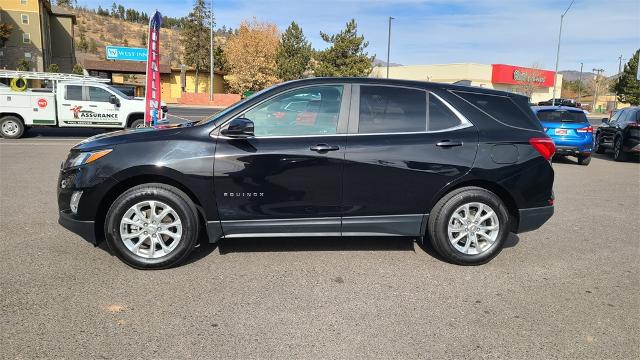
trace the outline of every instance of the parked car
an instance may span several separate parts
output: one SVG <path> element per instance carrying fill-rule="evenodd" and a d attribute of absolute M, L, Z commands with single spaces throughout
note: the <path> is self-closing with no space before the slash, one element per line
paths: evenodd
<path fill-rule="evenodd" d="M 601 154 L 605 153 L 606 149 L 613 149 L 613 158 L 617 161 L 625 161 L 632 154 L 640 154 L 640 107 L 636 106 L 623 109 L 612 113 L 611 118 L 603 118 L 601 126 L 597 129 L 595 138 L 594 147 L 595 152 Z"/>
<path fill-rule="evenodd" d="M 540 121 L 547 135 L 551 137 L 555 144 L 555 154 L 563 156 L 576 156 L 580 165 L 588 165 L 591 160 L 591 155 L 593 143 L 593 129 L 588 120 L 583 110 L 571 107 L 559 106 L 540 106 L 531 108 Z"/>
<path fill-rule="evenodd" d="M 203 232 L 210 242 L 236 237 L 371 236 L 408 236 L 430 241 L 443 258 L 456 264 L 470 265 L 485 263 L 500 252 L 510 232 L 522 232 L 537 229 L 553 215 L 553 170 L 549 161 L 555 147 L 527 105 L 527 97 L 494 90 L 442 84 L 367 78 L 315 78 L 284 83 L 256 94 L 203 122 L 185 124 L 163 129 L 136 129 L 97 135 L 73 147 L 61 169 L 58 184 L 59 223 L 95 244 L 105 237 L 111 251 L 130 266 L 145 269 L 167 268 L 183 262 Z M 285 108 L 298 114 L 286 123 L 268 113 Z M 289 106 L 302 99 L 309 106 Z"/>
<path fill-rule="evenodd" d="M 558 98 L 555 101 L 555 105 L 554 104 L 552 99 L 545 101 L 540 102 L 539 101 L 538 106 L 562 106 L 573 107 L 580 108 L 581 104 L 572 99 Z"/>

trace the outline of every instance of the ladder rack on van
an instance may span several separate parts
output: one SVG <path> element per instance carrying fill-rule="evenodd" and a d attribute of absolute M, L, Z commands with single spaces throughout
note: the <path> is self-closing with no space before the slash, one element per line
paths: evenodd
<path fill-rule="evenodd" d="M 0 78 L 7 78 L 11 79 L 16 78 L 20 78 L 34 80 L 44 80 L 56 82 L 59 81 L 89 81 L 94 82 L 107 83 L 111 81 L 110 79 L 88 76 L 72 74 L 60 73 L 39 72 L 8 70 L 0 70 Z"/>

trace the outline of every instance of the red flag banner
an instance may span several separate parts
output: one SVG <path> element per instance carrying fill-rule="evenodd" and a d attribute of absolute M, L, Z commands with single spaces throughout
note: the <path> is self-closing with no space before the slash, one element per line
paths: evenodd
<path fill-rule="evenodd" d="M 158 119 L 162 117 L 161 110 L 161 106 L 160 67 L 160 55 L 159 50 L 160 48 L 159 33 L 162 22 L 162 16 L 157 10 L 151 18 L 149 23 L 148 42 L 148 50 L 146 76 L 145 111 L 145 116 L 144 120 L 146 126 L 152 124 L 155 126 Z"/>

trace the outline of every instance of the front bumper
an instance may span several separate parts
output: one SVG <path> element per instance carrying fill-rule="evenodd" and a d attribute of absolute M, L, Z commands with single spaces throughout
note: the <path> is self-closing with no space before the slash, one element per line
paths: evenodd
<path fill-rule="evenodd" d="M 68 230 L 80 236 L 84 239 L 90 242 L 95 245 L 97 245 L 97 241 L 95 233 L 95 221 L 85 221 L 74 219 L 70 212 L 63 211 L 59 211 L 59 216 L 58 223 Z"/>
<path fill-rule="evenodd" d="M 519 220 L 518 227 L 515 232 L 517 233 L 521 233 L 535 230 L 541 227 L 545 222 L 549 220 L 554 213 L 554 206 L 545 206 L 543 207 L 532 208 L 524 209 L 519 209 Z"/>

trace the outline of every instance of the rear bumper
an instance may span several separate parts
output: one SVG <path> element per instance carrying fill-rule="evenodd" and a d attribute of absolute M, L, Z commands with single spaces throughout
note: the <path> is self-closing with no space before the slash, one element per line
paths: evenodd
<path fill-rule="evenodd" d="M 97 245 L 97 240 L 95 234 L 95 221 L 83 221 L 74 219 L 70 213 L 64 211 L 60 211 L 59 216 L 58 223 L 68 230 L 82 237 L 82 238 L 95 245 Z"/>
<path fill-rule="evenodd" d="M 554 212 L 554 206 L 545 206 L 543 207 L 532 208 L 524 209 L 519 209 L 519 220 L 518 227 L 515 232 L 517 233 L 521 233 L 535 230 L 541 227 L 544 223 L 550 219 Z"/>
<path fill-rule="evenodd" d="M 565 145 L 556 145 L 556 149 L 555 154 L 562 155 L 569 155 L 573 156 L 582 155 L 589 155 L 592 151 L 592 144 L 577 146 L 573 145 L 571 146 Z"/>

